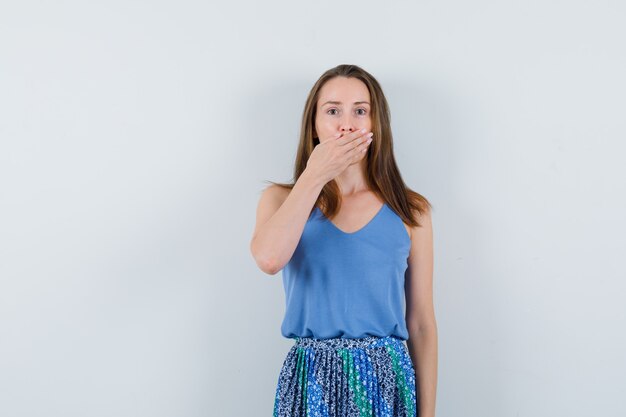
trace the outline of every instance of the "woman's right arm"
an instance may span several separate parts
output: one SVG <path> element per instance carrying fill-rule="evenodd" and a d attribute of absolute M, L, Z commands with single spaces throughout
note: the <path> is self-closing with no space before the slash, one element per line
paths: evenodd
<path fill-rule="evenodd" d="M 371 134 L 366 129 L 343 134 L 339 133 L 317 145 L 309 157 L 306 167 L 288 194 L 278 186 L 271 185 L 264 190 L 258 204 L 255 229 L 250 244 L 250 250 L 259 268 L 269 274 L 273 275 L 280 271 L 291 258 L 296 248 L 312 209 L 324 185 L 345 170 L 350 164 L 355 163 L 364 158 L 371 139 L 367 139 Z"/>
<path fill-rule="evenodd" d="M 250 250 L 259 268 L 266 273 L 273 275 L 280 271 L 292 256 L 299 241 L 311 211 L 325 183 L 322 179 L 313 175 L 305 169 L 290 192 L 272 184 L 264 190 L 259 201 L 256 214 L 256 224 L 250 244 Z"/>

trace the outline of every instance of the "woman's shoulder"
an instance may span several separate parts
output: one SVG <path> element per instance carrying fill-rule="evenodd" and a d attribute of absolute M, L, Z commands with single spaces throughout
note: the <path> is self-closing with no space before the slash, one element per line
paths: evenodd
<path fill-rule="evenodd" d="M 288 195 L 291 191 L 293 189 L 293 185 L 287 184 L 275 183 L 273 183 L 267 187 L 267 191 L 275 193 L 277 194 Z"/>
<path fill-rule="evenodd" d="M 291 188 L 277 184 L 272 183 L 263 190 L 262 195 L 262 199 L 268 200 L 272 200 L 276 204 L 281 205 L 286 199 L 291 192 Z"/>
<path fill-rule="evenodd" d="M 428 205 L 420 208 L 419 209 L 415 208 L 411 210 L 415 221 L 418 223 L 414 225 L 404 225 L 410 229 L 409 234 L 412 241 L 419 236 L 432 233 L 432 206 Z"/>
<path fill-rule="evenodd" d="M 264 224 L 269 218 L 271 218 L 284 202 L 289 192 L 285 192 L 285 188 L 272 184 L 263 189 L 257 205 L 256 214 L 256 222 L 253 234 L 253 239 L 256 234 L 260 225 Z"/>

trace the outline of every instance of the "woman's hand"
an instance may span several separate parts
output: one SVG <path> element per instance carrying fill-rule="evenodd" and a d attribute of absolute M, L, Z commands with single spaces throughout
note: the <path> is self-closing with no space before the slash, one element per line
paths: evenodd
<path fill-rule="evenodd" d="M 311 175 L 324 181 L 324 184 L 330 181 L 340 174 L 350 165 L 363 159 L 372 140 L 373 133 L 363 129 L 354 132 L 346 133 L 338 133 L 324 141 L 321 141 L 314 149 L 307 162 L 306 170 L 311 172 Z"/>

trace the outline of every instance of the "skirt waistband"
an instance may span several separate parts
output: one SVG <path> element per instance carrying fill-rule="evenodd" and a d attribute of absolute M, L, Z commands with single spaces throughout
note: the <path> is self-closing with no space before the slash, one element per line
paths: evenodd
<path fill-rule="evenodd" d="M 368 336 L 361 338 L 345 338 L 341 337 L 320 339 L 311 337 L 295 337 L 295 346 L 302 347 L 310 347 L 318 349 L 329 348 L 337 349 L 338 348 L 371 348 L 392 345 L 390 346 L 403 344 L 403 340 L 395 336 L 391 335 L 382 337 L 378 336 Z"/>

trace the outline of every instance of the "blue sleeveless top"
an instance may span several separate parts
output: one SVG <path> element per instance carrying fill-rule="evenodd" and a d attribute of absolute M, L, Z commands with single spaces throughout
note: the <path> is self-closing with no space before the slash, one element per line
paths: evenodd
<path fill-rule="evenodd" d="M 353 233 L 342 232 L 326 217 L 318 207 L 314 208 L 306 223 L 300 240 L 291 259 L 282 270 L 286 307 L 284 318 L 281 327 L 281 334 L 287 338 L 305 337 L 324 338 L 340 337 L 347 338 L 361 338 L 371 335 L 382 337 L 392 335 L 404 340 L 409 339 L 405 319 L 405 300 L 404 285 L 411 240 L 401 218 L 385 203 L 377 213 L 365 226 Z"/>

